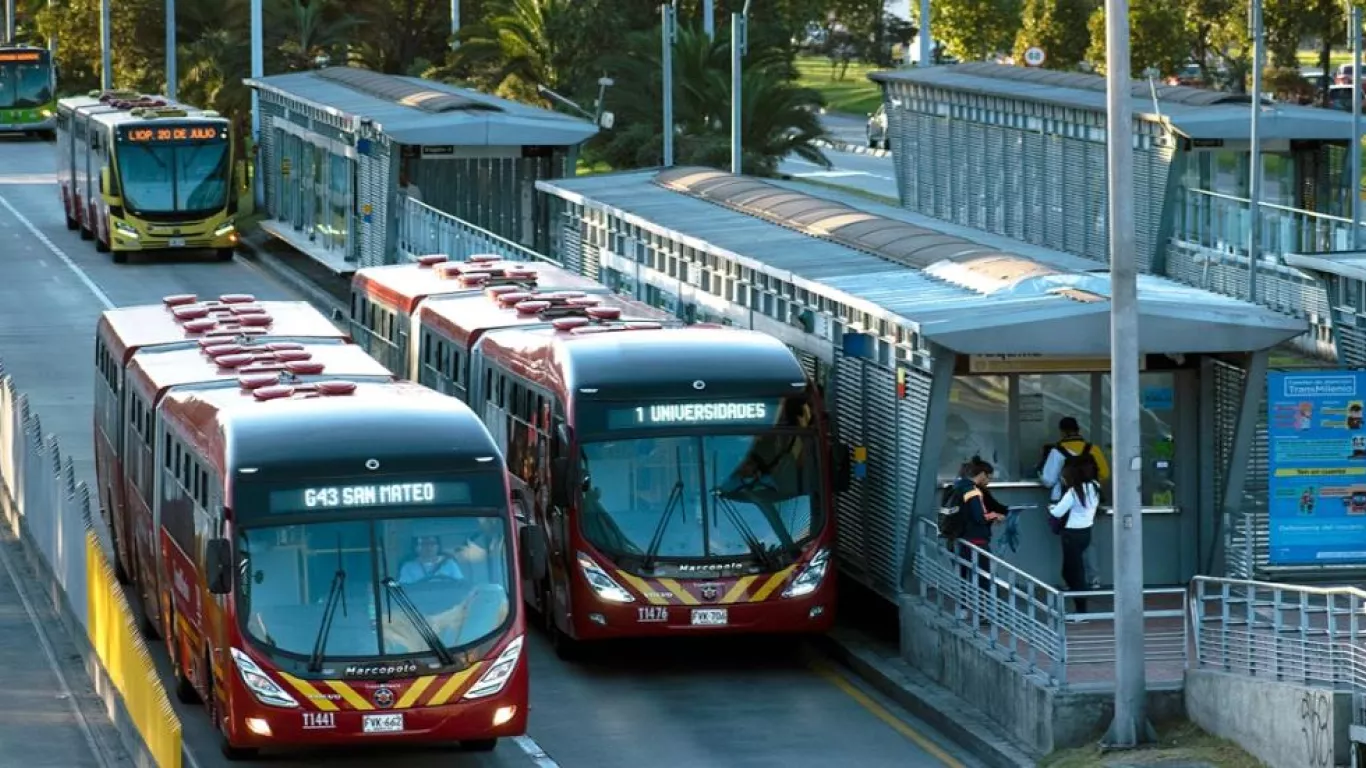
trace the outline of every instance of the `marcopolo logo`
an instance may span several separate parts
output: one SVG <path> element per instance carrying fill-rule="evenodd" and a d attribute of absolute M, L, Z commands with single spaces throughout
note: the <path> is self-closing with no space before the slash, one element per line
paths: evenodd
<path fill-rule="evenodd" d="M 1302 376 L 1287 376 L 1283 381 L 1284 397 L 1320 397 L 1331 396 L 1348 397 L 1357 395 L 1357 378 L 1353 375 L 1306 375 Z"/>
<path fill-rule="evenodd" d="M 410 661 L 401 663 L 362 665 L 349 665 L 344 670 L 344 675 L 348 677 L 379 677 L 409 675 L 417 673 L 418 667 L 416 663 Z"/>

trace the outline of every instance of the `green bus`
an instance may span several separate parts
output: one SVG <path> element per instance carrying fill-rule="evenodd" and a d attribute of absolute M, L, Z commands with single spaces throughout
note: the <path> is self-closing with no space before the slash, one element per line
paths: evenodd
<path fill-rule="evenodd" d="M 44 48 L 19 45 L 0 45 L 0 133 L 15 132 L 38 134 L 50 139 L 55 137 L 56 119 L 56 92 L 55 71 L 50 51 Z"/>

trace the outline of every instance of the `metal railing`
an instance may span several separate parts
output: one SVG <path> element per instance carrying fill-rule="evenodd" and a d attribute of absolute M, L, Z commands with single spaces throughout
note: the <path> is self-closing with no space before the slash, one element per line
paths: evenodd
<path fill-rule="evenodd" d="M 1251 199 L 1208 191 L 1181 187 L 1177 189 L 1174 207 L 1175 215 L 1173 237 L 1216 250 L 1241 254 L 1245 260 L 1251 236 Z M 1268 258 L 1285 253 L 1308 253 L 1350 250 L 1352 221 L 1348 218 L 1263 202 L 1260 215 L 1261 245 Z"/>
<path fill-rule="evenodd" d="M 547 257 L 521 245 L 408 197 L 402 195 L 398 218 L 397 255 L 400 262 L 414 259 L 425 254 L 444 254 L 455 260 L 463 260 L 478 254 L 496 254 L 510 260 L 554 262 Z"/>
<path fill-rule="evenodd" d="M 935 520 L 917 519 L 916 554 L 913 569 L 922 601 L 1025 669 L 1059 687 L 1067 687 L 1070 678 L 1094 678 L 1096 674 L 1109 675 L 1115 659 L 1113 626 L 1114 612 L 1101 610 L 1079 612 L 1067 610 L 1068 601 L 1083 598 L 1104 602 L 1114 599 L 1113 590 L 1071 592 L 1051 585 L 968 542 L 960 541 L 953 551 L 939 537 Z M 1151 680 L 1161 676 L 1165 665 L 1173 679 L 1179 679 L 1188 662 L 1187 590 L 1183 588 L 1145 588 L 1145 658 Z"/>

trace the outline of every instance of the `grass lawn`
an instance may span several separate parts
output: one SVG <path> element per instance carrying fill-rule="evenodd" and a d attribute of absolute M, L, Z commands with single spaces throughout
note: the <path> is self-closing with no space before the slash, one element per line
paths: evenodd
<path fill-rule="evenodd" d="M 1319 66 L 1319 52 L 1314 50 L 1301 50 L 1297 52 L 1297 59 L 1301 67 L 1316 68 Z M 1341 64 L 1350 63 L 1352 59 L 1352 55 L 1350 49 L 1345 50 L 1333 50 L 1330 57 L 1331 62 L 1330 66 L 1334 68 Z"/>
<path fill-rule="evenodd" d="M 602 173 L 609 173 L 614 170 L 610 165 L 605 162 L 599 161 L 597 163 L 591 164 L 581 158 L 576 162 L 576 175 L 586 175 Z"/>
<path fill-rule="evenodd" d="M 1263 764 L 1230 742 L 1205 733 L 1191 723 L 1185 722 L 1169 726 L 1159 731 L 1157 744 L 1144 749 L 1103 754 L 1094 746 L 1056 752 L 1039 762 L 1040 768 L 1101 768 L 1110 764 L 1125 765 L 1165 765 L 1179 761 L 1196 764 L 1203 762 L 1219 768 L 1259 768 Z"/>
<path fill-rule="evenodd" d="M 835 80 L 828 58 L 814 56 L 804 56 L 797 59 L 799 74 L 799 85 L 816 90 L 824 96 L 827 110 L 862 115 L 874 112 L 881 102 L 881 95 L 878 86 L 866 78 L 866 74 L 880 68 L 857 62 L 851 62 L 842 80 Z"/>

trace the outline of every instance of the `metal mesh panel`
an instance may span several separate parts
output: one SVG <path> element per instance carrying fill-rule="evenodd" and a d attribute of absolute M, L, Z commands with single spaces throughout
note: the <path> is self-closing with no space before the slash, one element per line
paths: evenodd
<path fill-rule="evenodd" d="M 583 274 L 581 223 L 580 219 L 570 211 L 565 211 L 561 226 L 561 251 L 560 256 L 566 269 L 576 274 Z"/>
<path fill-rule="evenodd" d="M 1337 347 L 1341 363 L 1351 367 L 1366 367 L 1366 331 L 1353 325 L 1337 324 Z"/>
<path fill-rule="evenodd" d="M 1059 135 L 1041 135 L 1041 144 L 1043 165 L 1041 170 L 1043 176 L 1041 210 L 1043 219 L 1038 223 L 1042 229 L 1042 239 L 1039 244 L 1062 249 L 1066 243 L 1064 215 L 1064 190 L 1066 183 L 1065 158 L 1070 147 L 1066 146 L 1069 142 Z"/>
<path fill-rule="evenodd" d="M 870 586 L 866 549 L 866 535 L 863 523 L 863 512 L 868 485 L 867 481 L 856 481 L 850 484 L 850 489 L 837 497 L 837 514 L 838 524 L 837 547 L 840 554 L 840 569 L 846 574 Z M 861 445 L 865 433 L 863 417 L 863 361 L 837 354 L 835 365 L 833 392 L 834 396 L 833 409 L 838 415 L 837 428 L 840 440 L 854 446 Z"/>
<path fill-rule="evenodd" d="M 280 149 L 277 145 L 276 132 L 273 127 L 275 120 L 282 118 L 284 111 L 272 94 L 264 92 L 259 94 L 260 116 L 260 128 L 259 165 L 256 171 L 261 175 L 264 192 L 264 201 L 265 211 L 273 217 L 278 217 L 280 212 L 276 181 L 278 174 L 278 159 Z"/>
<path fill-rule="evenodd" d="M 1268 556 L 1267 492 L 1268 488 L 1268 445 L 1266 413 L 1262 402 L 1257 407 L 1257 421 L 1242 498 L 1235 511 L 1224 520 L 1225 568 L 1228 577 L 1255 578 L 1261 568 L 1266 565 Z M 1214 360 L 1215 484 L 1216 509 L 1223 510 L 1223 494 L 1232 453 L 1237 423 L 1241 409 L 1245 372 L 1239 367 Z"/>

